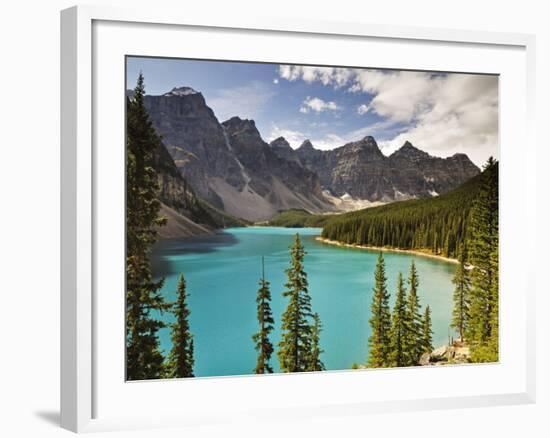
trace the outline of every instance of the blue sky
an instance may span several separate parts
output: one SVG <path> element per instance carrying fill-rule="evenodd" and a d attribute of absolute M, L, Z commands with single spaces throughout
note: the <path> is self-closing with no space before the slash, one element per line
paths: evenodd
<path fill-rule="evenodd" d="M 408 140 L 420 148 L 436 156 L 448 156 L 458 152 L 467 153 L 478 166 L 490 155 L 497 156 L 498 130 L 498 79 L 493 76 L 454 74 L 434 74 L 418 72 L 322 67 L 313 67 L 235 62 L 129 57 L 127 61 L 127 88 L 133 88 L 139 72 L 143 72 L 147 94 L 160 95 L 178 86 L 189 86 L 201 92 L 221 122 L 233 116 L 254 119 L 264 140 L 269 141 L 282 135 L 296 148 L 308 137 L 318 149 L 330 149 L 369 135 L 374 136 L 385 154 L 390 154 Z"/>

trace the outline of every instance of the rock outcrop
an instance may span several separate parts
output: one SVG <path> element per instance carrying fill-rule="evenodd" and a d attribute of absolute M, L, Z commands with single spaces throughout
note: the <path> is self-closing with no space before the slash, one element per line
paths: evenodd
<path fill-rule="evenodd" d="M 419 364 L 424 366 L 431 365 L 461 364 L 462 364 L 471 362 L 470 347 L 464 342 L 455 341 L 452 345 L 445 345 L 437 348 L 431 352 L 423 354 L 420 360 Z"/>

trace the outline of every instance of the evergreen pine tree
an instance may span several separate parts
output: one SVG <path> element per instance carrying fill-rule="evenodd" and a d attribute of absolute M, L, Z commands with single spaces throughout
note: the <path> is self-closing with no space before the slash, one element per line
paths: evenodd
<path fill-rule="evenodd" d="M 402 273 L 399 272 L 396 297 L 391 319 L 390 342 L 390 349 L 389 358 L 390 366 L 396 367 L 400 367 L 409 365 L 409 359 L 407 350 L 407 335 L 409 330 L 408 321 L 406 295 Z"/>
<path fill-rule="evenodd" d="M 180 274 L 177 289 L 177 298 L 175 303 L 173 303 L 172 311 L 175 317 L 175 323 L 171 324 L 172 335 L 171 333 L 172 348 L 169 354 L 166 366 L 166 376 L 170 378 L 174 378 L 193 377 L 194 353 L 193 335 L 191 334 L 188 320 L 190 313 L 187 303 L 186 283 L 183 274 Z"/>
<path fill-rule="evenodd" d="M 252 336 L 252 338 L 255 344 L 255 348 L 258 353 L 256 366 L 254 371 L 256 374 L 273 373 L 273 370 L 270 364 L 270 359 L 274 349 L 269 337 L 273 329 L 274 321 L 270 305 L 271 299 L 270 284 L 265 278 L 264 263 L 264 259 L 262 256 L 262 276 L 259 282 L 260 287 L 257 292 L 257 296 L 256 300 L 257 306 L 257 317 L 259 325 L 259 331 Z"/>
<path fill-rule="evenodd" d="M 281 370 L 285 372 L 301 372 L 307 370 L 311 349 L 311 326 L 309 321 L 312 317 L 311 300 L 308 289 L 307 274 L 304 269 L 303 262 L 306 252 L 301 242 L 299 234 L 296 233 L 294 243 L 290 248 L 291 259 L 289 268 L 285 271 L 288 277 L 283 296 L 289 298 L 288 306 L 282 316 L 282 338 L 279 344 L 278 356 Z"/>
<path fill-rule="evenodd" d="M 367 365 L 370 367 L 388 367 L 390 362 L 389 356 L 391 319 L 389 304 L 389 294 L 386 286 L 385 265 L 382 253 L 378 256 L 377 264 L 375 270 L 375 282 L 372 299 L 371 308 L 371 316 L 369 322 L 371 329 L 371 334 L 369 338 L 369 355 Z"/>
<path fill-rule="evenodd" d="M 466 331 L 468 323 L 468 317 L 470 305 L 470 275 L 468 270 L 466 267 L 466 254 L 465 247 L 462 246 L 459 257 L 459 262 L 457 266 L 453 280 L 455 287 L 453 297 L 454 304 L 451 327 L 457 330 L 459 334 L 460 341 L 464 341 L 464 335 Z"/>
<path fill-rule="evenodd" d="M 311 351 L 309 363 L 307 371 L 322 371 L 326 369 L 323 363 L 320 358 L 320 355 L 325 351 L 320 348 L 320 334 L 322 330 L 322 326 L 321 321 L 319 316 L 316 312 L 313 316 L 313 323 L 311 331 Z"/>
<path fill-rule="evenodd" d="M 405 344 L 406 366 L 412 366 L 417 365 L 424 350 L 423 345 L 422 320 L 421 309 L 418 294 L 419 281 L 414 259 L 411 263 L 410 272 L 408 280 L 409 286 L 409 292 L 407 298 L 406 327 Z"/>
<path fill-rule="evenodd" d="M 422 324 L 422 337 L 423 341 L 422 343 L 423 349 L 423 353 L 430 352 L 433 350 L 432 337 L 433 333 L 432 329 L 431 314 L 431 310 L 429 305 L 427 305 L 424 314 Z"/>
<path fill-rule="evenodd" d="M 495 306 L 498 306 L 498 286 L 497 282 L 498 260 L 494 260 L 494 254 L 498 247 L 498 163 L 491 157 L 486 164 L 481 187 L 472 207 L 470 222 L 469 258 L 473 267 L 471 277 L 470 306 L 467 331 L 467 338 L 470 343 L 473 361 L 492 361 L 494 358 L 492 354 L 487 354 L 487 347 L 494 331 L 499 329 L 494 324 Z"/>
<path fill-rule="evenodd" d="M 143 76 L 140 74 L 132 99 L 127 99 L 127 138 L 126 151 L 127 155 L 126 178 L 127 191 L 126 196 L 126 348 L 127 363 L 126 374 L 128 380 L 141 380 L 161 377 L 163 370 L 163 357 L 159 349 L 158 330 L 165 325 L 153 317 L 152 311 L 162 311 L 168 308 L 159 290 L 164 281 L 153 281 L 149 261 L 149 252 L 157 237 L 157 227 L 166 222 L 159 216 L 160 204 L 156 198 L 158 190 L 157 176 L 154 167 L 154 152 L 161 141 L 153 127 L 144 106 L 143 97 L 145 93 Z"/>

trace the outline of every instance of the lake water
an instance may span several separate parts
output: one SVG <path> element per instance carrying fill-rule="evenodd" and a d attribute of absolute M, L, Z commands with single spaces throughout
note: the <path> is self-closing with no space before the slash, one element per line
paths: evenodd
<path fill-rule="evenodd" d="M 289 259 L 288 247 L 292 244 L 294 234 L 299 232 L 307 252 L 304 263 L 310 285 L 313 311 L 319 313 L 323 326 L 321 341 L 323 350 L 322 360 L 328 370 L 350 369 L 353 363 L 365 363 L 368 354 L 369 320 L 375 266 L 378 252 L 331 246 L 315 241 L 322 229 L 316 228 L 295 229 L 271 227 L 230 228 L 216 235 L 160 241 L 153 250 L 152 263 L 155 278 L 165 277 L 162 292 L 167 299 L 174 301 L 177 281 L 180 272 L 184 273 L 189 294 L 190 324 L 194 336 L 195 356 L 195 373 L 196 377 L 251 374 L 255 366 L 256 354 L 251 337 L 257 330 L 256 309 L 256 294 L 261 273 L 261 256 L 265 257 L 266 279 L 271 283 L 272 309 L 275 319 L 275 328 L 271 338 L 275 348 L 280 338 L 280 317 L 288 301 L 282 296 Z M 422 306 L 429 304 L 432 310 L 434 341 L 436 347 L 447 342 L 449 322 L 451 318 L 454 264 L 431 258 L 387 251 L 384 255 L 389 289 L 392 295 L 392 306 L 398 272 L 402 272 L 407 278 L 411 260 L 415 260 L 420 280 L 419 294 Z M 163 329 L 160 334 L 162 348 L 166 353 L 171 347 L 169 330 Z M 275 352 L 271 358 L 275 371 L 280 370 Z M 172 320 L 165 314 L 166 321 Z"/>

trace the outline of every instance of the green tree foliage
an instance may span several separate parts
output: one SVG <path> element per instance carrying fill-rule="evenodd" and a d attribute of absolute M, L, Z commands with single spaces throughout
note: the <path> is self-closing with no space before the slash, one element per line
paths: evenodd
<path fill-rule="evenodd" d="M 319 316 L 316 312 L 313 316 L 313 324 L 311 330 L 311 350 L 309 364 L 307 370 L 310 371 L 321 371 L 325 370 L 325 367 L 319 356 L 325 351 L 321 349 L 320 344 L 320 334 L 322 330 L 322 326 L 321 321 Z"/>
<path fill-rule="evenodd" d="M 499 227 L 498 216 L 498 163 L 491 157 L 486 164 L 480 189 L 471 211 L 471 238 L 468 244 L 470 261 L 473 267 L 470 297 L 469 323 L 467 329 L 467 338 L 472 348 L 472 359 L 477 362 L 488 362 L 498 360 L 498 351 L 495 347 L 494 339 L 498 337 L 498 231 Z"/>
<path fill-rule="evenodd" d="M 498 232 L 495 243 L 491 256 L 491 263 L 494 276 L 490 293 L 491 293 L 491 300 L 492 304 L 491 311 L 491 318 L 490 322 L 491 328 L 491 336 L 488 344 L 490 360 L 493 361 L 498 361 L 499 357 L 499 255 Z"/>
<path fill-rule="evenodd" d="M 177 297 L 176 302 L 172 304 L 172 311 L 175 317 L 175 323 L 171 324 L 172 335 L 171 333 L 172 347 L 166 365 L 166 376 L 170 378 L 174 378 L 193 377 L 194 354 L 193 335 L 191 334 L 188 320 L 190 313 L 187 303 L 186 283 L 183 274 L 180 274 L 177 289 Z"/>
<path fill-rule="evenodd" d="M 396 297 L 391 318 L 389 364 L 394 367 L 400 367 L 409 365 L 409 354 L 407 350 L 407 338 L 409 330 L 409 319 L 406 298 L 406 294 L 403 277 L 399 272 Z"/>
<path fill-rule="evenodd" d="M 423 353 L 430 352 L 433 350 L 432 337 L 433 333 L 432 329 L 431 314 L 431 310 L 429 306 L 430 305 L 426 305 L 424 313 L 422 323 L 422 341 Z"/>
<path fill-rule="evenodd" d="M 154 154 L 161 141 L 154 129 L 144 107 L 143 98 L 145 92 L 143 77 L 140 73 L 132 99 L 127 100 L 127 140 L 126 149 L 127 155 L 126 178 L 127 191 L 126 202 L 126 325 L 127 380 L 141 380 L 161 377 L 163 370 L 163 357 L 159 349 L 158 330 L 165 325 L 151 315 L 153 311 L 166 310 L 167 306 L 159 290 L 162 285 L 162 281 L 153 282 L 148 255 L 157 237 L 157 227 L 166 222 L 159 215 L 160 204 L 157 199 L 158 184 L 156 172 L 154 168 Z"/>
<path fill-rule="evenodd" d="M 471 179 L 455 190 L 434 198 L 404 201 L 344 214 L 332 216 L 324 225 L 322 237 L 350 244 L 407 249 L 416 249 L 457 258 L 460 246 L 467 238 L 467 234 L 470 208 L 479 190 L 483 177 L 479 175 Z"/>
<path fill-rule="evenodd" d="M 391 318 L 389 304 L 389 295 L 386 284 L 385 265 L 384 258 L 380 252 L 375 270 L 375 287 L 374 285 L 371 307 L 371 317 L 369 321 L 371 329 L 371 334 L 369 338 L 369 349 L 368 366 L 373 367 L 386 367 L 390 365 L 389 353 L 390 347 L 389 342 L 390 338 Z"/>
<path fill-rule="evenodd" d="M 282 372 L 301 372 L 307 370 L 311 352 L 311 329 L 310 320 L 313 316 L 311 308 L 311 300 L 308 289 L 307 274 L 304 269 L 303 263 L 306 252 L 302 244 L 299 234 L 296 233 L 294 243 L 290 248 L 291 261 L 289 267 L 286 271 L 287 279 L 283 296 L 289 299 L 288 305 L 282 316 L 282 338 L 279 344 L 278 356 Z"/>
<path fill-rule="evenodd" d="M 257 317 L 259 325 L 259 331 L 252 336 L 256 351 L 258 352 L 256 366 L 254 371 L 256 374 L 273 373 L 273 370 L 270 364 L 270 359 L 274 349 L 269 337 L 273 329 L 274 321 L 270 305 L 271 300 L 270 283 L 265 279 L 264 260 L 262 256 L 262 276 L 259 282 L 259 287 L 256 300 L 257 306 Z"/>
<path fill-rule="evenodd" d="M 463 341 L 468 325 L 468 317 L 470 306 L 470 289 L 471 285 L 470 278 L 470 274 L 466 265 L 466 251 L 464 246 L 462 246 L 459 256 L 459 263 L 457 266 L 453 280 L 455 287 L 453 295 L 453 299 L 454 305 L 453 310 L 451 327 L 457 330 L 461 341 Z"/>
<path fill-rule="evenodd" d="M 418 275 L 414 261 L 412 261 L 408 280 L 409 288 L 409 292 L 407 296 L 406 319 L 405 349 L 406 357 L 406 365 L 411 366 L 417 365 L 424 351 L 421 308 L 418 295 L 418 290 L 419 284 Z"/>

